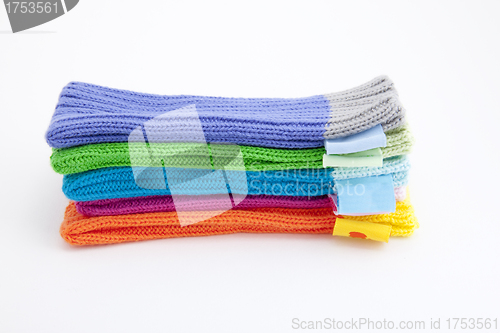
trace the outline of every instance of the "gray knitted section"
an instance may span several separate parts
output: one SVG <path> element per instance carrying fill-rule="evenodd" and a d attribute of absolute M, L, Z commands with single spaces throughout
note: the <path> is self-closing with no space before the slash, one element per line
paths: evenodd
<path fill-rule="evenodd" d="M 326 139 L 331 139 L 341 137 L 358 133 L 371 128 L 380 123 L 385 131 L 402 126 L 405 122 L 405 110 L 399 100 L 397 92 L 392 81 L 386 76 L 380 76 L 358 87 L 341 92 L 323 95 L 329 102 L 331 112 L 330 117 L 325 126 L 325 132 L 322 136 Z"/>

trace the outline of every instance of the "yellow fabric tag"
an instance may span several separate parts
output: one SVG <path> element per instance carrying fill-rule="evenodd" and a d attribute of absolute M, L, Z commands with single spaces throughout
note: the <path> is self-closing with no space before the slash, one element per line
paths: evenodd
<path fill-rule="evenodd" d="M 382 241 L 387 243 L 389 239 L 391 232 L 392 226 L 378 223 L 366 222 L 343 218 L 337 218 L 334 226 L 333 235 L 365 239 L 369 239 L 377 241 Z"/>

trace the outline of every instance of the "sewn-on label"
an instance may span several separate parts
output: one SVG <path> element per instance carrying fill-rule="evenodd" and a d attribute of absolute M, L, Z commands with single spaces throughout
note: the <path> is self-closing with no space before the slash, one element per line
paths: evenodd
<path fill-rule="evenodd" d="M 354 153 L 346 154 L 331 155 L 323 154 L 323 167 L 382 167 L 383 163 L 383 158 L 382 153 L 380 148 L 376 148 L 368 150 Z"/>
<path fill-rule="evenodd" d="M 375 148 L 386 147 L 387 143 L 386 136 L 381 125 L 379 124 L 374 127 L 365 131 L 350 136 L 333 139 L 325 139 L 325 148 L 328 155 L 337 154 L 347 154 L 369 150 Z"/>
<path fill-rule="evenodd" d="M 392 227 L 384 224 L 361 221 L 354 220 L 346 218 L 337 218 L 334 227 L 333 231 L 333 235 L 340 236 L 355 238 L 368 239 L 377 241 L 388 242 L 391 233 Z"/>
<path fill-rule="evenodd" d="M 337 197 L 337 214 L 342 215 L 369 215 L 389 213 L 395 212 L 396 208 L 396 202 L 392 175 L 376 176 L 338 180 L 335 181 L 335 186 Z"/>

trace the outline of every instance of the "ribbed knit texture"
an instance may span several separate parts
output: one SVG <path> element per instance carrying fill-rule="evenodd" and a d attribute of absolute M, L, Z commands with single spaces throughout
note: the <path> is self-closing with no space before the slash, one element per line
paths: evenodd
<path fill-rule="evenodd" d="M 336 180 L 392 174 L 395 187 L 407 186 L 409 165 L 408 157 L 403 156 L 386 159 L 382 167 L 330 168 L 256 172 L 252 171 L 232 171 L 232 179 L 240 179 L 234 182 L 236 186 L 229 189 L 233 194 L 306 196 L 315 196 L 336 193 L 332 188 Z M 113 167 L 65 175 L 63 181 L 63 192 L 69 199 L 77 201 L 85 201 L 157 195 L 171 195 L 168 183 L 163 179 L 145 177 L 145 183 L 158 185 L 148 188 L 160 188 L 158 184 L 166 184 L 167 189 L 146 189 L 138 186 L 131 167 Z M 227 189 L 222 189 L 218 186 L 212 187 L 211 183 L 206 183 L 204 176 L 207 172 L 206 170 L 186 169 L 183 178 L 192 179 L 191 183 L 175 194 L 196 195 L 223 194 L 227 193 Z"/>
<path fill-rule="evenodd" d="M 404 125 L 404 109 L 399 100 L 392 81 L 385 76 L 381 76 L 361 86 L 342 92 L 303 98 L 228 98 L 181 95 L 171 96 L 154 95 L 108 88 L 90 84 L 75 82 L 68 84 L 62 91 L 46 136 L 47 141 L 51 147 L 58 148 L 105 142 L 127 142 L 130 134 L 136 127 L 141 126 L 147 121 L 167 112 L 194 105 L 202 125 L 204 135 L 207 142 L 228 142 L 240 145 L 281 148 L 309 148 L 322 147 L 324 138 L 335 138 L 355 134 L 381 124 L 385 131 Z M 167 133 L 188 138 L 196 129 L 180 125 L 190 122 L 179 115 L 176 121 L 156 129 L 155 134 Z"/>
<path fill-rule="evenodd" d="M 76 209 L 80 214 L 88 216 L 122 215 L 126 214 L 160 212 L 187 211 L 206 211 L 215 209 L 222 206 L 226 199 L 226 195 L 218 195 L 188 196 L 182 200 L 178 200 L 175 206 L 171 196 L 153 196 L 129 198 L 112 199 L 80 202 L 75 202 Z M 234 208 L 241 210 L 259 208 L 281 208 L 312 209 L 333 207 L 331 200 L 327 195 L 306 197 L 300 196 L 249 195 Z M 403 201 L 406 197 L 406 187 L 399 187 L 395 189 L 395 195 L 396 201 Z"/>
<path fill-rule="evenodd" d="M 135 156 L 136 166 L 150 166 L 151 160 L 150 153 L 156 156 L 170 156 L 162 162 L 167 167 L 196 168 L 203 164 L 206 157 L 206 150 L 198 152 L 201 159 L 197 159 L 196 150 L 189 149 L 197 144 L 181 143 L 170 143 L 150 145 L 148 152 L 141 149 L 135 149 L 127 143 L 102 143 L 59 149 L 54 149 L 51 158 L 51 165 L 56 172 L 63 174 L 68 174 L 108 167 L 114 167 L 131 166 L 130 155 Z M 309 168 L 322 168 L 325 148 L 299 149 L 278 149 L 247 146 L 240 146 L 246 170 L 253 171 L 275 170 Z M 414 140 L 407 126 L 403 126 L 387 132 L 387 146 L 381 148 L 384 159 L 409 153 Z M 218 155 L 222 153 L 220 145 L 217 150 Z M 231 151 L 229 153 L 234 155 L 234 147 L 230 147 Z M 138 160 L 142 163 L 137 164 Z"/>
<path fill-rule="evenodd" d="M 153 239 L 192 236 L 201 236 L 227 234 L 242 232 L 251 233 L 290 233 L 331 234 L 337 217 L 333 213 L 331 208 L 306 209 L 260 208 L 245 210 L 234 209 L 204 221 L 181 228 L 176 212 L 168 212 L 92 217 L 87 217 L 78 213 L 73 202 L 66 209 L 64 220 L 60 228 L 61 235 L 69 244 L 80 245 L 106 244 Z M 411 204 L 408 199 L 403 202 L 397 203 L 396 213 L 366 216 L 348 217 L 352 219 L 380 223 L 392 226 L 391 236 L 410 236 L 418 226 Z M 192 212 L 193 216 L 202 212 Z"/>

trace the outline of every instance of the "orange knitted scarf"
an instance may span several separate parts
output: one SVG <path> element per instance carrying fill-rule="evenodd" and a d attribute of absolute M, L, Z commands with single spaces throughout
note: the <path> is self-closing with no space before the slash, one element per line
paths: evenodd
<path fill-rule="evenodd" d="M 246 210 L 230 210 L 204 221 L 188 226 L 180 226 L 176 212 L 163 212 L 108 216 L 89 217 L 79 214 L 76 210 L 75 203 L 71 202 L 66 209 L 64 220 L 60 228 L 61 235 L 68 243 L 76 245 L 84 245 L 105 244 L 154 239 L 191 236 L 201 236 L 236 233 L 240 232 L 253 233 L 300 233 L 325 234 L 332 233 L 336 219 L 343 216 L 335 216 L 331 208 L 311 209 L 261 208 Z M 348 217 L 352 219 L 380 223 L 392 226 L 391 236 L 410 236 L 418 225 L 413 212 L 413 208 L 408 199 L 397 203 L 396 213 L 366 216 Z M 191 212 L 195 215 L 201 212 Z"/>

